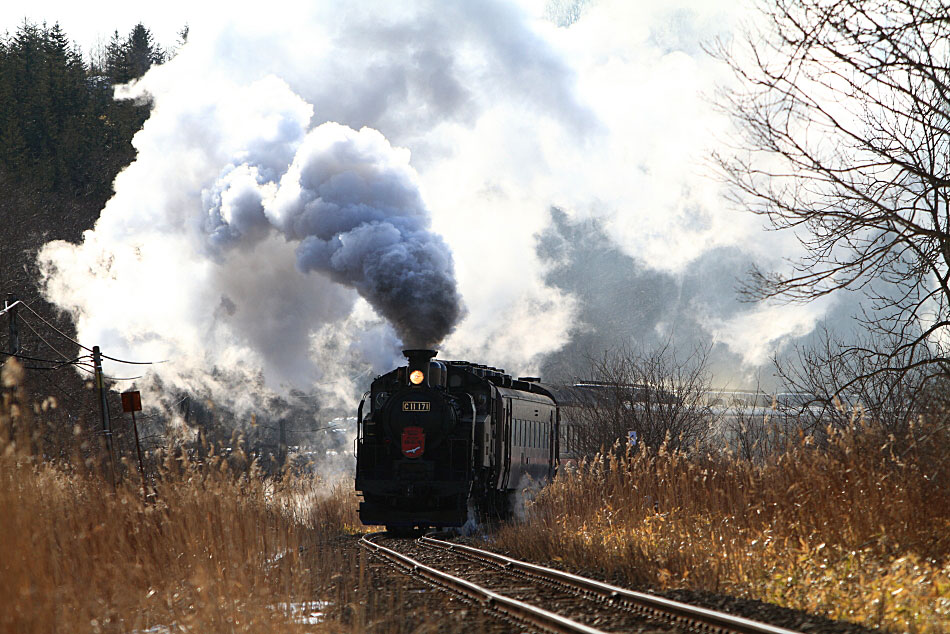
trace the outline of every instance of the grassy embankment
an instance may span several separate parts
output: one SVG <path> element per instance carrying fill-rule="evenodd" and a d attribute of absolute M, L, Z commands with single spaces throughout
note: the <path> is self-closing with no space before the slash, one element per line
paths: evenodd
<path fill-rule="evenodd" d="M 157 473 L 154 504 L 143 505 L 141 485 L 133 470 L 115 494 L 89 463 L 76 458 L 68 464 L 50 464 L 39 459 L 43 449 L 36 446 L 44 420 L 43 408 L 32 408 L 16 385 L 18 376 L 7 364 L 2 372 L 5 385 L 0 413 L 0 632 L 229 632 L 362 631 L 371 615 L 359 614 L 361 599 L 356 589 L 364 572 L 358 557 L 347 556 L 330 540 L 358 524 L 350 487 L 332 488 L 308 478 L 263 479 L 252 467 L 238 473 L 214 456 L 200 463 L 168 455 Z M 321 600 L 330 602 L 329 623 L 306 623 L 308 614 L 328 610 Z"/>
<path fill-rule="evenodd" d="M 563 473 L 530 504 L 527 522 L 503 529 L 497 545 L 537 560 L 559 560 L 572 567 L 599 571 L 607 576 L 642 588 L 703 590 L 756 599 L 899 632 L 950 632 L 950 436 L 944 424 L 913 429 L 914 441 L 898 443 L 877 428 L 858 422 L 852 430 L 835 433 L 826 447 L 818 448 L 809 437 L 759 465 L 721 455 L 700 457 L 643 449 L 632 455 L 592 460 L 573 473 Z"/>

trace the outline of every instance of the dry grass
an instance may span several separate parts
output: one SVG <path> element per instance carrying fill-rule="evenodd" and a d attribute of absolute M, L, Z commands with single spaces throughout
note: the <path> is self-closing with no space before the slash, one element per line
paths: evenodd
<path fill-rule="evenodd" d="M 596 460 L 560 477 L 533 501 L 527 522 L 506 528 L 498 538 L 501 546 L 538 560 L 557 560 L 644 587 L 703 589 L 759 599 L 898 631 L 950 632 L 950 436 L 945 429 L 915 429 L 919 442 L 901 446 L 872 427 L 835 434 L 828 445 L 819 449 L 806 440 L 759 466 L 724 456 L 691 457 L 664 450 Z M 235 471 L 230 462 L 212 456 L 198 463 L 183 456 L 165 456 L 155 486 L 155 504 L 144 505 L 134 475 L 114 493 L 92 464 L 78 458 L 58 465 L 44 462 L 34 429 L 43 429 L 42 408 L 25 407 L 16 371 L 7 365 L 0 417 L 0 632 L 231 632 L 408 631 L 417 626 L 402 611 L 406 596 L 375 592 L 366 562 L 331 541 L 342 533 L 358 530 L 354 496 L 348 484 L 332 489 L 310 478 L 265 479 L 252 467 Z M 308 612 L 329 610 L 322 624 L 302 622 Z"/>
<path fill-rule="evenodd" d="M 4 368 L 5 390 L 0 422 L 0 631 L 11 632 L 247 632 L 346 631 L 359 628 L 359 622 L 310 624 L 303 622 L 312 601 L 329 601 L 335 605 L 353 598 L 342 579 L 360 576 L 360 562 L 345 560 L 342 551 L 328 541 L 357 526 L 354 495 L 348 487 L 329 488 L 311 478 L 289 477 L 279 481 L 263 479 L 254 467 L 237 474 L 224 461 L 213 456 L 197 464 L 182 456 L 166 456 L 159 467 L 154 503 L 144 505 L 139 481 L 131 480 L 114 491 L 86 462 L 53 465 L 39 459 L 29 430 L 42 427 L 16 386 L 19 374 L 8 365 Z"/>
<path fill-rule="evenodd" d="M 950 632 L 950 457 L 946 453 L 950 437 L 945 428 L 914 429 L 918 441 L 900 444 L 873 427 L 863 426 L 833 435 L 828 445 L 818 449 L 809 438 L 760 465 L 724 456 L 692 457 L 664 450 L 591 460 L 572 473 L 564 472 L 530 504 L 527 522 L 504 529 L 497 545 L 536 560 L 558 560 L 633 584 L 661 589 L 690 588 L 759 599 L 832 617 L 904 632 Z"/>

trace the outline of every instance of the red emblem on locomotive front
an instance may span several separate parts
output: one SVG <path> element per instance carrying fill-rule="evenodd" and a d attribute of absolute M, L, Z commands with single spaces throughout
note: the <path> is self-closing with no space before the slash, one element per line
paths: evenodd
<path fill-rule="evenodd" d="M 403 429 L 401 439 L 401 447 L 403 455 L 409 458 L 418 458 L 423 454 L 425 443 L 425 433 L 423 428 L 416 426 L 410 426 Z"/>

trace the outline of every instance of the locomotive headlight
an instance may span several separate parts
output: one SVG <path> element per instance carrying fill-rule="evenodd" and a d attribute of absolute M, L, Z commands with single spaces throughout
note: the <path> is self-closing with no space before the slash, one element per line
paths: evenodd
<path fill-rule="evenodd" d="M 409 378 L 410 382 L 414 385 L 419 385 L 423 382 L 424 378 L 424 373 L 419 370 L 415 370 L 410 373 Z"/>

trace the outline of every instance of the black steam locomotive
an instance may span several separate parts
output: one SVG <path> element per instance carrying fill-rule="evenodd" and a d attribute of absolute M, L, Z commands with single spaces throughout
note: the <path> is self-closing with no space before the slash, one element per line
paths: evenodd
<path fill-rule="evenodd" d="M 510 514 L 513 493 L 530 482 L 540 482 L 553 477 L 560 461 L 567 457 L 565 443 L 569 430 L 566 421 L 561 421 L 555 388 L 543 385 L 535 378 L 514 379 L 498 369 L 462 361 L 439 361 L 434 350 L 405 350 L 409 363 L 375 379 L 360 404 L 357 446 L 356 489 L 363 494 L 358 513 L 364 525 L 386 525 L 388 530 L 404 532 L 426 527 L 457 527 L 466 523 L 470 507 L 481 518 L 504 518 Z"/>

